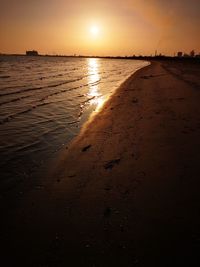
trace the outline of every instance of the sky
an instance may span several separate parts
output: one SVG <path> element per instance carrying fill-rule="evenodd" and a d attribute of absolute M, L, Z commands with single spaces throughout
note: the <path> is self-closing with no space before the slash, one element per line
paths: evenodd
<path fill-rule="evenodd" d="M 25 53 L 26 50 L 37 50 L 40 54 L 91 55 L 105 56 L 109 55 L 113 56 L 148 55 L 154 54 L 156 49 L 160 53 L 168 55 L 172 55 L 176 52 L 181 51 L 188 53 L 193 49 L 198 53 L 200 52 L 200 36 L 199 32 L 200 22 L 200 0 L 100 0 L 11 0 L 0 0 L 0 53 Z"/>

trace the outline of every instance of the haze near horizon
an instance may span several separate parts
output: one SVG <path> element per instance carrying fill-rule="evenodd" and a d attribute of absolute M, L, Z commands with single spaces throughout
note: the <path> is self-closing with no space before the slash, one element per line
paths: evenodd
<path fill-rule="evenodd" d="M 22 0 L 17 1 L 11 0 L 1 0 L 0 21 L 1 24 L 0 33 L 1 42 L 0 47 L 0 53 L 23 53 L 27 50 L 32 49 L 38 50 L 42 54 L 63 54 L 67 55 L 76 54 L 93 55 L 104 56 L 109 55 L 113 56 L 136 55 L 152 55 L 156 49 L 160 53 L 171 55 L 178 51 L 190 52 L 193 49 L 199 53 L 200 47 L 200 40 L 199 31 L 200 19 L 199 15 L 200 7 L 200 1 L 196 0 L 176 0 L 172 1 L 160 0 L 149 0 L 148 3 L 144 0 L 127 0 L 123 1 L 115 0 L 102 1 L 90 0 L 83 1 L 79 0 L 72 2 L 68 0 L 32 0 L 28 1 Z"/>

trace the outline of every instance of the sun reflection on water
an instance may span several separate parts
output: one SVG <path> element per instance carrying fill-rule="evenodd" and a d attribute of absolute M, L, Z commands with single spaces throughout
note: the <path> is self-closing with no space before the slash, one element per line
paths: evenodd
<path fill-rule="evenodd" d="M 95 111 L 99 111 L 100 107 L 101 108 L 105 101 L 105 97 L 101 95 L 99 87 L 99 83 L 101 79 L 99 72 L 100 72 L 99 59 L 93 58 L 89 58 L 88 61 L 88 78 L 89 88 L 88 97 L 91 99 L 89 103 L 90 103 L 90 105 L 95 107 Z"/>

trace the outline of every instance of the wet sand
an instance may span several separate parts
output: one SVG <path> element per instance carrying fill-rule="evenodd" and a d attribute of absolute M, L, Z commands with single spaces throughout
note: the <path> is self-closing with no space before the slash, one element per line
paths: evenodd
<path fill-rule="evenodd" d="M 49 168 L 49 172 L 41 177 L 37 184 L 33 186 L 22 186 L 21 191 L 0 196 L 4 207 L 1 231 L 3 250 L 8 266 L 89 266 L 93 267 L 122 266 L 184 266 L 199 266 L 200 236 L 200 150 L 200 64 L 188 62 L 159 61 L 138 71 L 124 83 L 106 103 L 101 111 L 87 123 L 81 133 Z"/>

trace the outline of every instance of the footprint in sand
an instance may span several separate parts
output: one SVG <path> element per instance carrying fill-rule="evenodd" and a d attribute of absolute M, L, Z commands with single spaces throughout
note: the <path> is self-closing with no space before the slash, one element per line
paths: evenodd
<path fill-rule="evenodd" d="M 82 148 L 82 152 L 84 152 L 88 150 L 91 146 L 92 145 L 88 145 Z"/>
<path fill-rule="evenodd" d="M 118 165 L 121 159 L 119 158 L 117 159 L 115 159 L 107 162 L 104 166 L 105 169 L 111 169 L 116 165 Z"/>

